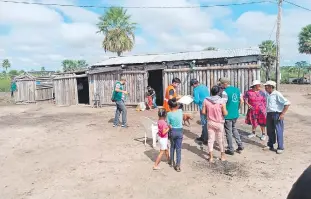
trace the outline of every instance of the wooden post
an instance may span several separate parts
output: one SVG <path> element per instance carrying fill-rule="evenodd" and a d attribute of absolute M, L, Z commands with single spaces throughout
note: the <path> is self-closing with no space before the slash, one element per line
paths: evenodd
<path fill-rule="evenodd" d="M 279 89 L 280 85 L 280 31 L 281 27 L 282 13 L 282 4 L 283 0 L 278 0 L 278 11 L 277 22 L 276 39 L 276 49 L 277 53 L 276 58 L 276 89 Z"/>

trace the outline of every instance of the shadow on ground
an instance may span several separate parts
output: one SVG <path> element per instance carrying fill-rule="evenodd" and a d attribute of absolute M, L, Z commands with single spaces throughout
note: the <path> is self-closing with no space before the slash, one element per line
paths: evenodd
<path fill-rule="evenodd" d="M 242 142 L 245 143 L 253 145 L 261 148 L 265 147 L 265 145 L 264 144 L 260 143 L 248 138 L 247 136 L 249 135 L 249 132 L 246 132 L 246 131 L 242 129 L 238 129 L 239 133 L 240 133 Z"/>

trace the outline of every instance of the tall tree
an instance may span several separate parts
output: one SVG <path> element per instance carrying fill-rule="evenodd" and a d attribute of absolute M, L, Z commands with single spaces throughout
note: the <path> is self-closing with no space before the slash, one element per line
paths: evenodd
<path fill-rule="evenodd" d="M 134 46 L 135 40 L 135 35 L 136 23 L 131 22 L 131 15 L 127 14 L 127 10 L 119 7 L 113 7 L 108 9 L 104 15 L 99 18 L 99 23 L 97 24 L 99 31 L 97 31 L 105 35 L 102 45 L 106 53 L 108 51 L 115 53 L 119 56 L 124 52 L 132 50 Z"/>
<path fill-rule="evenodd" d="M 311 24 L 302 28 L 302 29 L 298 37 L 299 41 L 298 43 L 299 47 L 298 49 L 300 53 L 307 54 L 311 55 Z"/>
<path fill-rule="evenodd" d="M 267 41 L 263 41 L 259 46 L 259 47 L 261 51 L 262 57 L 262 67 L 264 70 L 266 74 L 265 77 L 267 82 L 270 78 L 270 74 L 271 70 L 273 67 L 275 63 L 276 59 L 276 47 L 275 43 L 271 40 L 265 40 Z"/>
<path fill-rule="evenodd" d="M 217 51 L 219 49 L 215 47 L 208 47 L 203 50 L 205 51 Z"/>
<path fill-rule="evenodd" d="M 41 71 L 45 71 L 45 67 L 41 67 Z"/>
<path fill-rule="evenodd" d="M 306 26 L 302 28 L 302 29 L 298 36 L 298 50 L 299 52 L 304 54 L 311 55 L 311 24 L 310 24 Z M 311 85 L 311 67 L 308 68 L 309 74 L 309 79 Z"/>
<path fill-rule="evenodd" d="M 3 70 L 4 69 L 7 73 L 7 69 L 11 67 L 10 61 L 8 59 L 4 59 L 2 63 Z"/>
<path fill-rule="evenodd" d="M 62 65 L 64 73 L 65 72 L 71 72 L 83 69 L 87 67 L 88 65 L 85 60 L 73 60 L 65 59 L 67 60 L 63 60 Z"/>

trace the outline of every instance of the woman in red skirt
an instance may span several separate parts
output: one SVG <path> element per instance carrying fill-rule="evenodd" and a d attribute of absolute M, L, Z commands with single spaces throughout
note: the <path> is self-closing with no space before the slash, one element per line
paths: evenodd
<path fill-rule="evenodd" d="M 265 131 L 266 123 L 266 96 L 265 92 L 261 90 L 261 84 L 259 80 L 254 80 L 251 86 L 251 89 L 246 92 L 244 96 L 245 103 L 248 105 L 248 110 L 245 121 L 246 124 L 252 125 L 252 133 L 247 137 L 251 138 L 256 136 L 256 134 L 255 134 L 257 126 L 260 126 L 262 134 L 261 133 L 260 139 L 265 141 L 266 137 Z"/>

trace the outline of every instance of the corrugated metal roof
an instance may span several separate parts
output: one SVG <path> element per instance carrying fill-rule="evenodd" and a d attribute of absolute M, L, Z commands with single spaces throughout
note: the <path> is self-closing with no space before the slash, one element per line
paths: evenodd
<path fill-rule="evenodd" d="M 134 64 L 151 63 L 168 62 L 175 61 L 194 60 L 207 59 L 220 58 L 239 57 L 255 55 L 260 55 L 260 50 L 257 46 L 256 48 L 235 49 L 231 49 L 212 51 L 207 51 L 185 52 L 176 53 L 162 54 L 156 54 L 138 55 L 126 56 L 116 57 L 112 57 L 108 59 L 98 63 L 97 63 L 92 66 L 107 66 L 111 65 Z"/>

